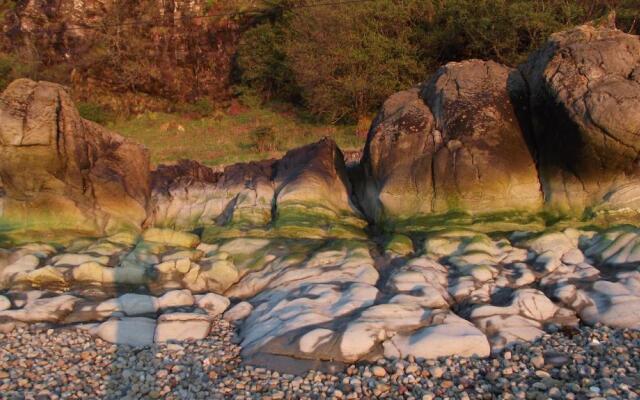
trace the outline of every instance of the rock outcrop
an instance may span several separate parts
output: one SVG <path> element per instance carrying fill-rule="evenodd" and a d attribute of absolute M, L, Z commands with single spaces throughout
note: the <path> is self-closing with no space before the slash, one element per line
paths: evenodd
<path fill-rule="evenodd" d="M 146 206 L 149 195 L 149 156 L 145 148 L 80 117 L 67 91 L 61 86 L 52 83 L 17 80 L 8 87 L 0 98 L 0 184 L 3 197 L 0 218 L 24 228 L 47 229 L 69 229 L 87 232 L 102 233 L 127 228 L 139 229 L 146 216 Z"/>
<path fill-rule="evenodd" d="M 342 153 L 332 140 L 324 139 L 318 142 L 292 150 L 279 160 L 234 164 L 217 172 L 194 161 L 181 161 L 176 165 L 160 166 L 152 174 L 152 198 L 147 225 L 184 229 L 191 229 L 208 225 L 212 235 L 217 233 L 217 228 L 210 226 L 223 226 L 245 230 L 272 228 L 269 234 L 262 231 L 261 235 L 275 235 L 313 237 L 362 235 L 361 229 L 367 224 L 352 200 L 352 192 Z"/>
<path fill-rule="evenodd" d="M 175 165 L 159 166 L 152 174 L 152 198 L 147 224 L 182 229 L 188 229 L 209 224 L 226 224 L 233 221 L 238 224 L 265 225 L 270 222 L 274 188 L 272 181 L 275 167 L 275 159 L 257 163 L 236 164 L 227 167 L 222 171 L 215 171 L 194 161 L 184 160 Z"/>
<path fill-rule="evenodd" d="M 514 210 L 536 210 L 542 206 L 542 198 L 534 161 L 518 121 L 519 110 L 515 108 L 512 97 L 525 95 L 525 84 L 519 72 L 491 62 L 474 60 L 444 65 L 430 80 L 419 87 L 396 94 L 389 98 L 374 122 L 369 133 L 362 161 L 365 177 L 359 197 L 368 216 L 375 221 L 411 219 L 421 215 L 442 213 L 457 209 L 478 212 Z"/>
<path fill-rule="evenodd" d="M 520 67 L 529 87 L 529 116 L 532 126 L 537 160 L 547 203 L 554 208 L 581 212 L 585 208 L 601 202 L 605 196 L 632 182 L 638 185 L 638 156 L 640 146 L 640 37 L 618 31 L 613 27 L 599 27 L 592 25 L 584 25 L 568 31 L 554 34 L 546 46 L 532 55 L 527 63 Z"/>

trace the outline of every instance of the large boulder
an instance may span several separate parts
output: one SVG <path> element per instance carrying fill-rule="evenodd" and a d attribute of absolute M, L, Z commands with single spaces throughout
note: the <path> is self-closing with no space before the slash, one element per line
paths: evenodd
<path fill-rule="evenodd" d="M 275 223 L 281 232 L 308 237 L 322 237 L 327 232 L 340 235 L 355 234 L 366 225 L 352 199 L 352 188 L 348 177 L 343 154 L 334 141 L 324 138 L 318 142 L 289 151 L 277 164 L 275 179 Z"/>
<path fill-rule="evenodd" d="M 145 148 L 80 117 L 78 112 L 65 88 L 56 84 L 21 79 L 12 83 L 0 97 L 0 195 L 3 199 L 0 209 L 0 218 L 10 223 L 36 230 L 67 229 L 101 233 L 126 228 L 139 228 L 146 216 L 146 205 L 149 195 L 149 156 Z"/>
<path fill-rule="evenodd" d="M 522 110 L 516 108 L 512 99 L 523 97 L 526 92 L 524 82 L 519 72 L 493 62 L 473 60 L 459 63 L 450 63 L 439 69 L 431 79 L 419 87 L 395 94 L 386 101 L 371 127 L 362 159 L 364 182 L 357 194 L 368 217 L 373 220 L 401 221 L 419 216 L 456 210 L 478 213 L 512 210 L 538 210 L 542 205 L 542 197 L 534 161 L 518 121 L 518 116 Z"/>
<path fill-rule="evenodd" d="M 633 189 L 638 183 L 638 155 L 640 148 L 640 37 L 616 30 L 611 23 L 607 26 L 585 25 L 567 31 L 554 34 L 543 48 L 531 56 L 527 63 L 520 67 L 530 89 L 529 97 L 530 119 L 545 198 L 551 207 L 564 211 L 580 212 L 585 208 L 610 199 L 614 207 L 638 206 L 637 189 Z"/>

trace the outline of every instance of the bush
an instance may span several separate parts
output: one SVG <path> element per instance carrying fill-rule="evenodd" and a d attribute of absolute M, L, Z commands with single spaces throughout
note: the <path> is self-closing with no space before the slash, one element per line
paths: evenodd
<path fill-rule="evenodd" d="M 8 54 L 0 53 L 0 91 L 2 91 L 14 80 L 20 78 L 35 78 L 37 74 L 35 66 L 27 63 L 18 61 L 20 58 L 14 55 Z"/>
<path fill-rule="evenodd" d="M 295 85 L 292 72 L 286 60 L 284 41 L 283 22 L 275 23 L 267 22 L 248 30 L 243 36 L 239 44 L 236 62 L 241 71 L 241 80 L 243 84 L 257 92 L 266 100 L 276 97 L 288 101 L 297 101 L 299 90 Z"/>
<path fill-rule="evenodd" d="M 418 61 L 418 49 L 415 38 L 417 18 L 427 11 L 424 0 L 408 1 L 381 0 L 369 3 L 341 5 L 337 7 L 318 7 L 298 10 L 290 19 L 285 48 L 286 56 L 305 103 L 313 113 L 325 120 L 354 122 L 359 117 L 367 114 L 377 107 L 390 93 L 417 83 L 424 78 L 425 71 Z"/>
<path fill-rule="evenodd" d="M 264 0 L 273 5 L 271 11 L 258 18 L 256 26 L 244 34 L 238 51 L 237 64 L 241 82 L 261 95 L 263 100 L 277 99 L 291 101 L 303 106 L 314 115 L 325 120 L 351 122 L 376 110 L 387 96 L 399 89 L 406 88 L 421 81 L 442 64 L 471 58 L 490 59 L 513 66 L 523 61 L 555 31 L 601 17 L 614 8 L 618 13 L 618 24 L 621 29 L 638 33 L 640 29 L 640 0 L 389 0 L 325 7 L 294 8 L 298 0 Z"/>
<path fill-rule="evenodd" d="M 576 1 L 556 0 L 450 0 L 440 3 L 435 7 L 433 17 L 426 19 L 422 27 L 424 34 L 420 35 L 421 58 L 432 70 L 447 62 L 473 58 L 490 59 L 509 65 L 515 65 L 525 60 L 528 55 L 545 41 L 550 34 L 565 27 L 579 23 L 585 19 L 585 10 Z"/>
<path fill-rule="evenodd" d="M 105 126 L 108 122 L 113 121 L 113 116 L 110 111 L 99 105 L 91 102 L 78 102 L 76 105 L 80 115 L 84 119 L 92 121 Z"/>
<path fill-rule="evenodd" d="M 252 141 L 252 146 L 259 152 L 265 152 L 272 151 L 277 149 L 277 141 L 274 129 L 271 127 L 266 127 L 262 126 L 257 128 L 250 132 L 250 137 Z"/>

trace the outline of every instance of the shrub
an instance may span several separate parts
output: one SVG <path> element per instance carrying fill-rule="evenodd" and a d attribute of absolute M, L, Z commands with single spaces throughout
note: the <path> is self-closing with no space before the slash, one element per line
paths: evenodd
<path fill-rule="evenodd" d="M 19 61 L 20 57 L 10 54 L 0 53 L 0 91 L 2 91 L 14 80 L 20 78 L 36 78 L 36 65 Z"/>
<path fill-rule="evenodd" d="M 291 101 L 303 106 L 313 115 L 326 120 L 352 122 L 376 110 L 389 94 L 424 80 L 439 66 L 448 62 L 471 58 L 490 59 L 512 66 L 521 62 L 547 39 L 550 33 L 603 16 L 611 9 L 617 9 L 619 27 L 627 31 L 640 32 L 640 0 L 389 0 L 318 7 L 295 8 L 298 0 L 263 0 L 273 8 L 257 20 L 257 24 L 243 35 L 238 52 L 237 65 L 241 82 L 261 95 L 263 100 L 279 99 Z"/>
<path fill-rule="evenodd" d="M 277 149 L 277 141 L 274 129 L 271 127 L 262 126 L 255 129 L 250 132 L 250 137 L 252 142 L 252 146 L 259 152 L 265 152 L 272 151 Z"/>
<path fill-rule="evenodd" d="M 113 120 L 113 116 L 110 111 L 99 105 L 91 102 L 77 102 L 77 108 L 81 117 L 88 120 L 95 122 L 99 124 L 104 125 Z"/>

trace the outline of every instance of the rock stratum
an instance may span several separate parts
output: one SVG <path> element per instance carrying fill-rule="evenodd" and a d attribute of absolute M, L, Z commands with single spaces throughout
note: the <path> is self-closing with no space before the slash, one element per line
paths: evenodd
<path fill-rule="evenodd" d="M 637 138 L 640 133 L 640 38 L 606 26 L 587 25 L 554 35 L 548 44 L 517 69 L 478 59 L 445 65 L 418 87 L 390 96 L 372 125 L 361 161 L 348 166 L 340 149 L 329 138 L 288 152 L 282 159 L 232 165 L 218 171 L 189 160 L 150 169 L 146 149 L 79 117 L 64 87 L 46 82 L 16 81 L 0 96 L 0 265 L 0 329 L 6 332 L 28 323 L 79 326 L 109 342 L 134 345 L 206 338 L 219 314 L 236 325 L 243 356 L 257 364 L 315 368 L 383 358 L 435 358 L 454 355 L 484 357 L 516 343 L 532 341 L 548 332 L 587 324 L 640 330 L 640 229 L 633 225 L 638 215 Z"/>

